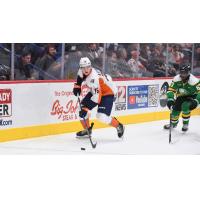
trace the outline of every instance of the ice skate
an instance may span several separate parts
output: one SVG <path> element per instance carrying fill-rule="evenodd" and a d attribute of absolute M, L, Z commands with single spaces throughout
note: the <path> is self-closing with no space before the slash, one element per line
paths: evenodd
<path fill-rule="evenodd" d="M 123 124 L 119 123 L 119 124 L 116 129 L 117 129 L 117 133 L 119 138 L 122 138 L 124 133 L 125 128 Z"/>
<path fill-rule="evenodd" d="M 166 124 L 166 126 L 165 124 L 163 128 L 167 130 L 171 129 L 170 128 L 170 124 Z M 177 124 L 173 124 L 172 123 L 171 128 L 176 128 L 177 126 Z"/>
<path fill-rule="evenodd" d="M 89 128 L 88 127 L 88 133 L 87 130 L 87 129 L 85 129 L 76 133 L 76 137 L 79 138 L 88 138 L 89 137 L 88 134 L 89 131 L 90 136 L 92 133 L 92 129 L 94 124 L 93 122 Z"/>
<path fill-rule="evenodd" d="M 182 131 L 185 132 L 188 130 L 188 124 L 183 124 Z"/>

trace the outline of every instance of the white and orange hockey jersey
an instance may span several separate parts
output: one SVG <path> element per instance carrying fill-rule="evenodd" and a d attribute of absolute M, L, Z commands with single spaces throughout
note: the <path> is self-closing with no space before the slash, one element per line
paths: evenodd
<path fill-rule="evenodd" d="M 83 74 L 81 69 L 79 69 L 78 74 L 79 77 L 85 82 L 81 83 L 86 85 L 90 88 L 90 92 L 91 92 L 93 96 L 91 98 L 92 101 L 98 104 L 100 103 L 102 96 L 113 95 L 115 96 L 117 93 L 117 89 L 115 84 L 112 79 L 110 75 L 106 74 L 102 74 L 100 70 L 93 68 L 92 67 L 91 73 L 85 78 Z"/>

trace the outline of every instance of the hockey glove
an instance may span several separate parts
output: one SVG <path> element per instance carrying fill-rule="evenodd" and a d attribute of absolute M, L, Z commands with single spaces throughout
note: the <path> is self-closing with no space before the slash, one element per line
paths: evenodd
<path fill-rule="evenodd" d="M 81 86 L 76 83 L 75 82 L 73 90 L 73 94 L 76 96 L 79 96 L 81 93 Z"/>
<path fill-rule="evenodd" d="M 189 108 L 190 110 L 194 110 L 198 105 L 199 103 L 197 99 L 190 98 L 189 103 Z"/>
<path fill-rule="evenodd" d="M 167 105 L 167 106 L 170 110 L 171 106 L 172 108 L 174 104 L 174 100 L 168 100 Z"/>

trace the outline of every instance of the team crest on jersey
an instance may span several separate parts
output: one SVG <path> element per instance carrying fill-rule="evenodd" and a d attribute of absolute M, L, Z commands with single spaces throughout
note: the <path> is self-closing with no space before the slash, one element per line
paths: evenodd
<path fill-rule="evenodd" d="M 187 94 L 187 91 L 185 89 L 181 88 L 179 90 L 180 95 L 181 94 Z"/>
<path fill-rule="evenodd" d="M 94 83 L 95 80 L 93 79 L 92 78 L 90 82 L 93 83 Z"/>

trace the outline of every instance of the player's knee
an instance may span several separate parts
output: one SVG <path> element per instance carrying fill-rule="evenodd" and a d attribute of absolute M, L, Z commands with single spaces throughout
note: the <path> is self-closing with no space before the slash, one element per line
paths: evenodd
<path fill-rule="evenodd" d="M 112 117 L 110 116 L 105 115 L 107 114 L 101 113 L 97 113 L 96 117 L 97 117 L 98 120 L 106 124 L 110 124 L 112 120 Z"/>

